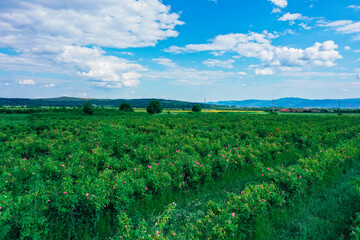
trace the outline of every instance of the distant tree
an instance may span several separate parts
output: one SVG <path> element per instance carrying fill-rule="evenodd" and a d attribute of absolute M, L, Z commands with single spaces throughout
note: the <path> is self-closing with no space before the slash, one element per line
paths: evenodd
<path fill-rule="evenodd" d="M 159 101 L 155 100 L 154 100 L 150 102 L 146 110 L 147 110 L 148 113 L 153 114 L 161 113 L 163 109 L 162 108 Z"/>
<path fill-rule="evenodd" d="M 193 106 L 192 109 L 193 112 L 201 112 L 202 109 L 200 105 L 198 104 L 197 104 Z"/>
<path fill-rule="evenodd" d="M 120 111 L 129 112 L 134 112 L 134 111 L 130 103 L 125 102 L 121 104 L 119 108 Z"/>
<path fill-rule="evenodd" d="M 93 115 L 94 111 L 94 109 L 91 103 L 89 101 L 87 102 L 83 105 L 83 109 L 84 113 L 91 115 Z"/>

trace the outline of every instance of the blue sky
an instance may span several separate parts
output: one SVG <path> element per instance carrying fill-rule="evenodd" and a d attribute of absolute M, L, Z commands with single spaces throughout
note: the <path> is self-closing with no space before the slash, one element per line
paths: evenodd
<path fill-rule="evenodd" d="M 66 96 L 96 98 L 162 98 L 202 102 L 205 96 L 208 101 L 256 99 L 271 99 L 283 97 L 300 97 L 313 99 L 336 98 L 358 98 L 360 91 L 360 2 L 347 0 L 216 0 L 99 0 L 87 1 L 31 0 L 21 1 L 16 0 L 0 3 L 0 97 L 23 97 L 30 98 Z"/>

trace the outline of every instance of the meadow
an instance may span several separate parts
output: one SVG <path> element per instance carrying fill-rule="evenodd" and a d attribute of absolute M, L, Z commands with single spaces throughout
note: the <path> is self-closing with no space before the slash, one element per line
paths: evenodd
<path fill-rule="evenodd" d="M 156 115 L 141 112 L 124 113 L 114 110 L 97 110 L 93 116 L 86 115 L 80 110 L 49 111 L 17 114 L 0 113 L 0 239 L 225 239 L 360 239 L 360 201 L 360 115 L 254 114 L 239 112 L 222 112 L 192 113 L 169 111 Z"/>

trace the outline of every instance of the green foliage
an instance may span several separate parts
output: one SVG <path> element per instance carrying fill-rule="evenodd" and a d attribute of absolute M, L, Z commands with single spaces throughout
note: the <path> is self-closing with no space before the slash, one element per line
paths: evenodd
<path fill-rule="evenodd" d="M 291 204 L 294 198 L 307 191 L 309 186 L 321 182 L 330 174 L 339 174 L 351 165 L 360 155 L 359 145 L 360 119 L 356 117 L 280 115 L 276 116 L 264 115 L 220 114 L 160 114 L 149 118 L 146 113 L 126 114 L 120 115 L 115 109 L 106 116 L 99 114 L 90 118 L 83 115 L 80 111 L 34 113 L 28 116 L 20 115 L 6 115 L 0 119 L 0 227 L 0 239 L 38 238 L 61 239 L 103 239 L 111 237 L 130 239 L 169 239 L 173 237 L 177 239 L 231 239 L 252 238 L 257 217 L 265 215 L 275 207 Z M 242 192 L 225 191 L 222 201 L 206 201 L 198 212 L 194 212 L 181 224 L 174 222 L 180 213 L 173 203 L 168 205 L 165 211 L 161 202 L 171 203 L 175 201 L 160 201 L 163 197 L 177 192 L 184 198 L 194 195 L 206 183 L 211 183 L 238 171 L 251 169 L 255 180 L 243 187 Z M 139 208 L 147 208 L 148 201 L 158 206 L 151 216 L 142 215 Z"/>
<path fill-rule="evenodd" d="M 201 112 L 202 110 L 201 105 L 197 104 L 193 106 L 192 109 L 193 112 Z"/>
<path fill-rule="evenodd" d="M 146 109 L 148 113 L 152 114 L 156 114 L 161 113 L 163 109 L 162 108 L 159 101 L 155 100 L 153 100 L 153 102 L 152 100 Z"/>
<path fill-rule="evenodd" d="M 83 112 L 89 115 L 93 115 L 94 113 L 94 109 L 91 103 L 89 101 L 87 102 L 83 105 Z"/>
<path fill-rule="evenodd" d="M 130 103 L 125 102 L 121 104 L 119 108 L 120 111 L 129 112 L 134 112 L 134 111 Z"/>

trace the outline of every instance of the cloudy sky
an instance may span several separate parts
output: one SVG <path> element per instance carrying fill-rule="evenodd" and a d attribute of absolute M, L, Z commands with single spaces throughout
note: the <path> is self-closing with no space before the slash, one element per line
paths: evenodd
<path fill-rule="evenodd" d="M 0 1 L 0 97 L 54 97 L 65 96 L 99 98 L 146 98 L 150 97 L 194 101 L 203 101 L 204 97 L 209 101 L 253 99 L 270 99 L 284 97 L 299 97 L 315 99 L 332 98 L 360 98 L 360 2 L 356 0 L 191 0 L 22 0 Z"/>

